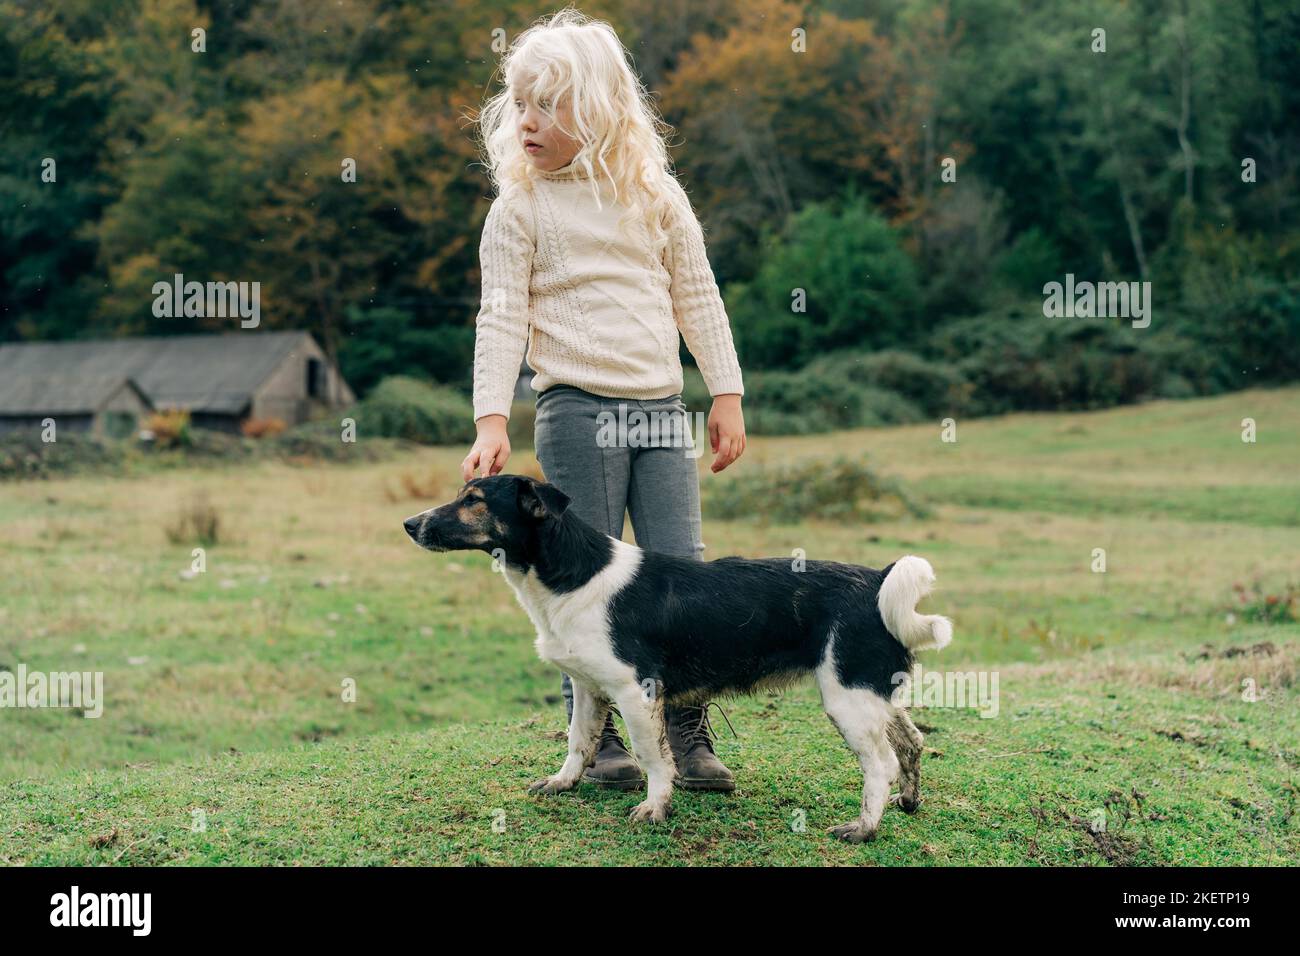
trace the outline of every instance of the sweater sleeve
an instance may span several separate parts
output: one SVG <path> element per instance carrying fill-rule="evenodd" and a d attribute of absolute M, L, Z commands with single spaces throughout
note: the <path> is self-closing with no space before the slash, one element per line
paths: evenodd
<path fill-rule="evenodd" d="M 669 188 L 673 201 L 673 216 L 668 225 L 668 243 L 665 253 L 665 264 L 671 276 L 670 290 L 676 323 L 699 368 L 711 395 L 728 394 L 744 394 L 742 376 L 728 319 L 706 251 L 702 229 L 685 192 L 675 177 L 669 176 Z"/>
<path fill-rule="evenodd" d="M 511 404 L 527 346 L 529 325 L 529 293 L 535 242 L 525 197 L 512 187 L 494 199 L 486 218 L 480 244 L 481 306 L 477 316 L 473 376 L 473 400 L 475 421 L 490 413 L 509 417 Z"/>

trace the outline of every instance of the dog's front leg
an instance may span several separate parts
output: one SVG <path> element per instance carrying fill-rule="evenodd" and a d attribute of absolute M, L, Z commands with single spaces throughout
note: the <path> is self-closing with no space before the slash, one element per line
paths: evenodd
<path fill-rule="evenodd" d="M 647 776 L 647 799 L 631 810 L 631 820 L 656 823 L 665 821 L 670 811 L 675 767 L 667 739 L 662 698 L 656 695 L 649 699 L 640 685 L 633 685 L 615 697 L 629 734 L 635 756 Z"/>
<path fill-rule="evenodd" d="M 529 786 L 529 792 L 552 794 L 570 790 L 575 786 L 586 767 L 593 761 L 600 733 L 610 706 L 607 700 L 579 681 L 571 678 L 573 693 L 573 715 L 568 732 L 568 754 L 559 772 L 551 776 L 536 781 Z"/>

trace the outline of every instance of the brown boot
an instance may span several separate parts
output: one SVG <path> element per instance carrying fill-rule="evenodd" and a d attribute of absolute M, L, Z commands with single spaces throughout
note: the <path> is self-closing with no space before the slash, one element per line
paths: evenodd
<path fill-rule="evenodd" d="M 734 774 L 716 757 L 712 742 L 712 730 L 705 707 L 668 707 L 666 717 L 668 737 L 677 769 L 676 785 L 685 789 L 729 792 L 735 789 Z"/>
<path fill-rule="evenodd" d="M 614 725 L 612 710 L 603 728 L 594 762 L 583 774 L 583 780 L 605 787 L 621 790 L 636 790 L 644 787 L 644 777 L 636 762 L 626 749 Z"/>

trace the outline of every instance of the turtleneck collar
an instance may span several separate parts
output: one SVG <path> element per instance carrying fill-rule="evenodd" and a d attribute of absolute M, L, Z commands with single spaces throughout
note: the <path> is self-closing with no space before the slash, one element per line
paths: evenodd
<path fill-rule="evenodd" d="M 550 180 L 561 181 L 568 181 L 589 180 L 590 176 L 571 163 L 558 169 L 549 171 L 540 169 L 535 170 L 539 177 Z"/>

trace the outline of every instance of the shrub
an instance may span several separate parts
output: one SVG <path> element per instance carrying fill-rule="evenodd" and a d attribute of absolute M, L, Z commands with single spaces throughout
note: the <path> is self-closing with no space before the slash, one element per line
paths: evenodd
<path fill-rule="evenodd" d="M 241 422 L 240 428 L 241 432 L 245 437 L 259 439 L 280 434 L 286 430 L 287 424 L 280 418 L 260 418 L 250 417 Z"/>
<path fill-rule="evenodd" d="M 1187 323 L 1182 314 L 1162 313 L 1164 328 L 1156 329 L 1142 349 L 1162 373 L 1154 393 L 1165 398 L 1181 398 L 1218 393 L 1239 385 L 1240 373 L 1234 375 L 1224 355 L 1215 351 L 1185 334 L 1181 334 L 1171 330 L 1187 328 Z"/>
<path fill-rule="evenodd" d="M 92 435 L 63 431 L 56 442 L 48 443 L 42 441 L 36 429 L 0 434 L 0 479 L 41 479 L 55 476 L 97 471 L 118 471 L 126 459 L 127 445 L 122 442 L 99 439 Z"/>
<path fill-rule="evenodd" d="M 430 384 L 405 376 L 393 376 L 383 380 L 357 407 L 354 415 L 360 435 L 399 438 L 431 445 L 459 444 L 473 441 L 475 434 L 472 403 L 459 391 L 448 386 Z"/>
<path fill-rule="evenodd" d="M 1007 229 L 1004 218 L 1005 198 L 999 190 L 988 185 L 975 175 L 968 174 L 944 188 L 942 201 L 926 203 L 909 230 L 917 245 L 922 286 L 922 310 L 926 315 L 975 313 L 988 306 L 997 285 L 989 280 L 1004 250 Z"/>
<path fill-rule="evenodd" d="M 1236 601 L 1228 610 L 1240 613 L 1245 621 L 1257 623 L 1291 623 L 1300 622 L 1300 586 L 1289 584 L 1276 593 L 1265 590 L 1258 580 L 1248 589 L 1238 582 L 1232 586 Z"/>
<path fill-rule="evenodd" d="M 346 310 L 345 333 L 341 338 L 339 360 L 341 372 L 355 390 L 367 394 L 382 381 L 387 371 L 399 368 L 418 368 L 434 380 L 458 383 L 472 364 L 475 331 L 473 325 L 451 324 L 433 325 L 402 309 L 389 306 L 363 307 L 351 304 Z"/>
<path fill-rule="evenodd" d="M 171 408 L 157 411 L 147 417 L 143 430 L 150 436 L 156 447 L 165 448 L 190 445 L 191 439 L 190 414 L 187 410 Z"/>
<path fill-rule="evenodd" d="M 930 417 L 965 412 L 971 403 L 972 385 L 954 365 L 928 360 L 910 352 L 895 350 L 886 350 L 874 353 L 845 350 L 828 354 L 814 361 L 805 369 L 806 373 L 831 378 L 839 378 L 900 396 Z"/>
<path fill-rule="evenodd" d="M 1041 314 L 983 316 L 951 323 L 933 336 L 931 347 L 936 354 L 951 361 L 972 386 L 973 414 L 993 414 L 1017 410 L 1084 410 L 1134 402 L 1155 394 L 1165 374 L 1151 352 L 1139 346 L 1156 341 L 1154 336 L 1107 319 L 1045 320 Z"/>
<path fill-rule="evenodd" d="M 911 423 L 927 419 L 926 413 L 908 398 L 893 391 L 863 383 L 833 367 L 812 366 L 800 371 L 758 371 L 745 374 L 746 393 L 743 405 L 747 432 L 757 435 L 815 434 L 840 429 Z M 688 410 L 708 412 L 713 400 L 698 373 L 691 369 L 686 375 L 683 398 Z"/>
<path fill-rule="evenodd" d="M 210 547 L 218 543 L 220 539 L 221 517 L 216 508 L 210 504 L 205 494 L 201 493 L 192 497 L 183 505 L 170 525 L 164 529 L 168 540 L 174 544 L 183 544 L 196 543 L 203 547 Z"/>
<path fill-rule="evenodd" d="M 846 380 L 810 375 L 800 372 L 769 371 L 749 375 L 746 390 L 751 399 L 745 412 L 747 429 L 756 434 L 806 434 L 856 426 L 862 419 L 865 400 L 862 387 Z"/>
<path fill-rule="evenodd" d="M 838 457 L 831 461 L 813 460 L 790 466 L 752 467 L 729 482 L 708 484 L 703 506 L 710 518 L 725 520 L 753 518 L 780 523 L 798 523 L 812 518 L 870 521 L 893 520 L 906 515 L 925 517 L 929 511 L 909 495 L 897 481 L 880 477 L 862 462 Z"/>
<path fill-rule="evenodd" d="M 1278 383 L 1300 379 L 1300 282 L 1285 283 L 1263 278 L 1249 278 L 1219 300 L 1188 309 L 1189 333 L 1219 360 L 1222 376 L 1234 387 L 1263 383 Z"/>
<path fill-rule="evenodd" d="M 893 425 L 910 424 L 927 420 L 927 416 L 917 405 L 904 396 L 888 389 L 867 386 L 862 388 L 862 409 L 856 427 L 877 427 Z"/>
<path fill-rule="evenodd" d="M 746 363 L 770 369 L 797 369 L 824 351 L 852 346 L 883 347 L 916 338 L 917 327 L 913 319 L 919 296 L 915 266 L 900 246 L 896 232 L 859 196 L 852 195 L 837 204 L 810 204 L 791 218 L 781 235 L 764 237 L 760 265 L 752 281 L 729 285 L 726 298 L 736 334 L 737 349 Z M 792 312 L 792 285 L 807 290 L 806 312 Z"/>
<path fill-rule="evenodd" d="M 1019 234 L 1011 246 L 999 259 L 996 270 L 998 277 L 1015 295 L 1039 295 L 1047 277 L 1055 277 L 1065 271 L 1062 267 L 1063 257 L 1058 245 L 1038 227 L 1034 226 Z"/>

